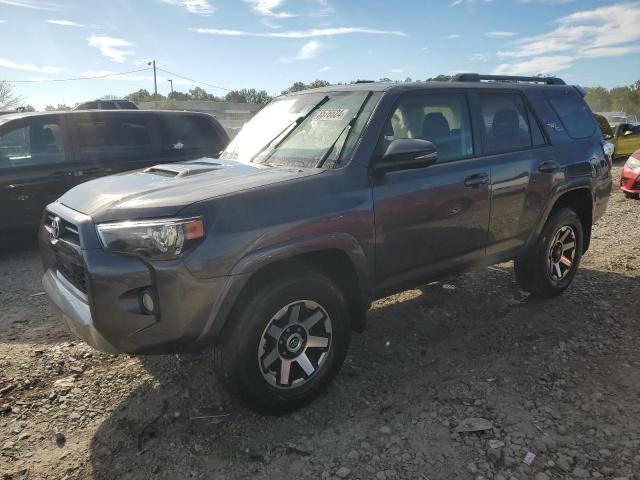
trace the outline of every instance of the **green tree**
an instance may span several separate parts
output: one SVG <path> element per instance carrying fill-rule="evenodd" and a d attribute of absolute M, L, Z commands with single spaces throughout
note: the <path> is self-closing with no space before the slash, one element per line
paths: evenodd
<path fill-rule="evenodd" d="M 282 91 L 283 95 L 300 91 L 307 89 L 307 86 L 302 82 L 295 82 L 292 86 L 287 89 Z"/>
<path fill-rule="evenodd" d="M 312 89 L 326 87 L 331 85 L 330 82 L 323 80 L 317 79 L 311 83 L 307 85 L 307 89 Z"/>
<path fill-rule="evenodd" d="M 590 107 L 594 112 L 610 111 L 612 106 L 611 98 L 608 90 L 602 87 L 588 87 L 586 89 L 587 93 L 586 100 Z"/>
<path fill-rule="evenodd" d="M 135 103 L 139 103 L 141 102 L 148 101 L 152 98 L 148 90 L 144 89 L 141 89 L 136 92 L 131 93 L 126 96 L 125 95 L 125 99 L 131 101 Z"/>
<path fill-rule="evenodd" d="M 19 107 L 16 109 L 20 112 L 35 112 L 35 108 L 31 105 L 24 105 Z"/>
<path fill-rule="evenodd" d="M 452 77 L 447 75 L 441 74 L 440 74 L 435 77 L 428 78 L 426 81 L 447 81 L 451 80 Z"/>

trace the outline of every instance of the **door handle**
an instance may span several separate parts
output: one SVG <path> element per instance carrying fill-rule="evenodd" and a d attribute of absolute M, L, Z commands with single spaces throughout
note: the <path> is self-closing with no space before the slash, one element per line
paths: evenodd
<path fill-rule="evenodd" d="M 551 161 L 545 161 L 540 164 L 538 168 L 539 172 L 544 173 L 552 173 L 556 172 L 559 168 L 559 167 L 555 162 Z"/>
<path fill-rule="evenodd" d="M 70 171 L 58 171 L 51 174 L 52 177 L 63 177 L 72 176 L 74 172 Z"/>
<path fill-rule="evenodd" d="M 478 173 L 480 174 L 475 174 L 465 178 L 464 183 L 465 187 L 471 187 L 476 188 L 482 185 L 489 184 L 489 176 L 485 173 Z"/>

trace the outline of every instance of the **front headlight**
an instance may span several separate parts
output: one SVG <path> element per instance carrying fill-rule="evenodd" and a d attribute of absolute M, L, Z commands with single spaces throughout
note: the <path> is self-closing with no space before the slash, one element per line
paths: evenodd
<path fill-rule="evenodd" d="M 635 156 L 630 156 L 626 163 L 626 166 L 635 172 L 636 171 L 640 170 L 640 159 L 633 157 Z"/>
<path fill-rule="evenodd" d="M 99 224 L 96 226 L 98 235 L 104 248 L 116 252 L 140 255 L 153 260 L 169 260 L 177 258 L 183 251 L 204 237 L 204 226 L 202 218 L 188 218 L 186 219 L 167 219 L 132 221 Z"/>

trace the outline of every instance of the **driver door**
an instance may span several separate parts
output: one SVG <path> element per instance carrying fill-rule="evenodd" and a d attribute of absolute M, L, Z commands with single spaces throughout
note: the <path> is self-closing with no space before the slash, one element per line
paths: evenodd
<path fill-rule="evenodd" d="M 632 126 L 629 124 L 620 124 L 617 129 L 617 136 L 615 144 L 615 156 L 628 156 L 640 148 L 640 126 Z"/>
<path fill-rule="evenodd" d="M 438 152 L 438 161 L 429 167 L 372 174 L 373 194 L 376 224 L 376 278 L 379 291 L 390 291 L 428 277 L 438 271 L 449 270 L 484 258 L 488 234 L 490 206 L 489 198 L 490 170 L 490 159 L 475 157 L 480 147 L 473 132 L 469 106 L 466 93 L 441 91 L 435 93 L 406 94 L 401 97 L 387 123 L 376 160 L 380 159 L 391 141 L 403 138 L 419 138 L 433 142 Z"/>

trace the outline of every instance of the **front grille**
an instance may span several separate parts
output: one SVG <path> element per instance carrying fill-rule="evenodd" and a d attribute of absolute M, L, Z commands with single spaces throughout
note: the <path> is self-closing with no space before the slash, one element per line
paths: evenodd
<path fill-rule="evenodd" d="M 78 227 L 73 223 L 51 212 L 47 211 L 45 217 L 45 227 L 51 236 L 50 246 L 54 252 L 56 261 L 55 267 L 62 276 L 77 289 L 86 294 L 87 292 L 87 278 L 81 251 L 81 241 Z M 57 222 L 57 235 L 55 235 L 56 228 L 53 224 Z"/>
<path fill-rule="evenodd" d="M 78 229 L 74 224 L 51 213 L 47 212 L 45 220 L 45 226 L 48 232 L 51 233 L 53 229 L 53 223 L 55 218 L 58 218 L 59 224 L 59 231 L 58 238 L 64 240 L 77 246 L 80 246 L 80 237 Z"/>
<path fill-rule="evenodd" d="M 79 290 L 86 294 L 87 290 L 86 272 L 83 266 L 67 260 L 62 257 L 57 255 L 56 258 L 57 260 L 56 265 L 59 273 L 75 287 Z"/>

